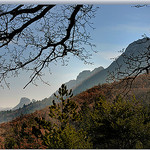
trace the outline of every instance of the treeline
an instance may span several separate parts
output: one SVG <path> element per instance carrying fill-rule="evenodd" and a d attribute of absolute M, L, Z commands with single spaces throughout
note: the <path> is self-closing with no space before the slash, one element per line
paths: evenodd
<path fill-rule="evenodd" d="M 86 149 L 90 148 L 109 149 L 113 148 L 124 149 L 128 148 L 132 149 L 139 148 L 150 148 L 150 106 L 148 105 L 146 106 L 142 103 L 137 100 L 134 96 L 130 99 L 122 97 L 118 95 L 111 101 L 106 98 L 107 96 L 101 94 L 93 99 L 93 104 L 91 105 L 87 104 L 88 99 L 79 107 L 75 100 L 71 99 L 72 95 L 72 91 L 68 91 L 65 85 L 62 85 L 58 92 L 60 94 L 54 96 L 62 102 L 57 104 L 53 100 L 53 104 L 49 108 L 49 121 L 45 120 L 45 118 L 34 117 L 28 118 L 21 123 L 21 121 L 12 126 L 11 130 L 5 139 L 3 148 L 33 148 L 66 149 L 80 149 L 84 148 Z"/>

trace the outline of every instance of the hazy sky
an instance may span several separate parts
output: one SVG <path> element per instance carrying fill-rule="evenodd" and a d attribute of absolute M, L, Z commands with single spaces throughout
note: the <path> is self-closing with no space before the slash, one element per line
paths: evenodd
<path fill-rule="evenodd" d="M 97 12 L 96 17 L 92 20 L 94 24 L 93 25 L 96 29 L 90 32 L 93 40 L 93 42 L 96 46 L 95 50 L 99 52 L 93 54 L 91 61 L 95 64 L 91 65 L 85 65 L 84 62 L 78 60 L 73 57 L 72 56 L 67 66 L 61 66 L 61 64 L 53 65 L 51 67 L 51 75 L 47 72 L 44 73 L 46 74 L 44 77 L 45 81 L 48 81 L 51 86 L 46 85 L 38 81 L 38 87 L 31 84 L 24 90 L 23 88 L 27 82 L 28 78 L 25 73 L 21 73 L 23 74 L 17 78 L 9 79 L 11 84 L 10 89 L 4 88 L 6 89 L 0 89 L 0 107 L 13 107 L 19 103 L 21 97 L 27 97 L 32 100 L 32 99 L 41 100 L 48 97 L 60 87 L 62 83 L 63 83 L 76 78 L 79 73 L 84 70 L 92 70 L 97 67 L 102 66 L 105 68 L 109 66 L 112 61 L 111 59 L 121 54 L 117 52 L 122 49 L 127 47 L 130 43 L 138 39 L 142 38 L 142 35 L 147 34 L 145 35 L 150 36 L 150 7 L 146 7 L 140 8 L 131 7 L 131 5 L 101 5 Z"/>

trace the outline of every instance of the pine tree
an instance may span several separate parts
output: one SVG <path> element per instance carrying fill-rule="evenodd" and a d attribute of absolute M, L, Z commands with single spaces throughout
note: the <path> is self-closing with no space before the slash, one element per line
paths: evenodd
<path fill-rule="evenodd" d="M 59 87 L 58 93 L 59 95 L 54 94 L 54 96 L 61 102 L 57 104 L 56 104 L 54 99 L 53 101 L 53 105 L 50 106 L 50 111 L 49 115 L 51 119 L 51 121 L 47 121 L 43 118 L 41 119 L 37 118 L 35 119 L 39 125 L 39 129 L 38 129 L 34 127 L 33 130 L 33 134 L 34 132 L 34 130 L 41 130 L 41 128 L 44 129 L 44 135 L 42 132 L 38 135 L 35 136 L 40 137 L 43 141 L 43 144 L 47 146 L 47 148 L 53 149 L 51 148 L 58 149 L 62 148 L 69 149 L 89 148 L 92 148 L 92 144 L 90 142 L 89 138 L 87 138 L 87 134 L 83 129 L 77 130 L 74 125 L 80 118 L 80 116 L 78 112 L 77 113 L 78 105 L 74 102 L 76 101 L 71 100 L 72 96 L 73 96 L 72 91 L 73 90 L 68 91 L 66 86 L 63 83 L 60 89 Z"/>

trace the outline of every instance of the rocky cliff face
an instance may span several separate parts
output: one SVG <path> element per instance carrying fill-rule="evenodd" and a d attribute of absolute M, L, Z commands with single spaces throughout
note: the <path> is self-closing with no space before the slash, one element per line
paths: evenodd
<path fill-rule="evenodd" d="M 11 109 L 14 110 L 21 108 L 25 105 L 29 105 L 27 104 L 31 103 L 31 100 L 25 97 L 23 97 L 22 99 L 21 97 L 19 104 L 17 105 L 13 108 Z"/>
<path fill-rule="evenodd" d="M 79 73 L 79 74 L 76 79 L 77 80 L 71 80 L 68 82 L 63 84 L 67 85 L 67 88 L 70 89 L 74 89 L 79 85 L 85 80 L 86 80 L 98 72 L 102 71 L 104 69 L 101 65 L 100 67 L 96 68 L 95 69 L 91 71 L 89 70 L 85 70 Z"/>
<path fill-rule="evenodd" d="M 90 76 L 91 72 L 90 70 L 85 70 L 80 73 L 79 74 L 77 77 L 76 82 L 79 82 L 77 83 L 81 82 Z"/>
<path fill-rule="evenodd" d="M 85 70 L 80 73 L 79 74 L 77 77 L 76 82 L 79 84 L 83 81 L 87 79 L 91 76 L 92 76 L 98 72 L 102 71 L 104 68 L 100 66 L 101 67 L 95 68 L 95 69 L 91 71 L 89 70 Z"/>

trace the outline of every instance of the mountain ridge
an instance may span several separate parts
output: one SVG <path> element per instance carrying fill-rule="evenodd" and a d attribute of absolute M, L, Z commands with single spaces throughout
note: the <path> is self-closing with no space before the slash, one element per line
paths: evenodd
<path fill-rule="evenodd" d="M 119 72 L 125 72 L 127 70 L 128 64 L 125 59 L 124 55 L 126 55 L 128 57 L 136 57 L 140 54 L 145 53 L 145 52 L 150 44 L 150 39 L 148 38 L 144 38 L 133 42 L 130 44 L 129 44 L 124 53 L 120 55 L 117 59 L 110 64 L 110 66 L 105 69 L 101 70 L 103 71 L 98 72 L 94 75 L 90 77 L 86 80 L 81 83 L 83 84 L 78 85 L 73 91 L 73 92 L 75 95 L 80 93 L 99 84 L 107 83 L 109 78 L 109 73 L 112 72 L 115 74 L 116 74 L 116 79 L 117 78 L 119 78 L 119 74 L 117 72 L 119 68 Z M 145 61 L 143 58 L 143 62 L 139 65 L 141 66 L 143 65 L 144 67 L 146 59 Z M 109 80 L 110 83 L 114 80 Z M 127 76 L 122 76 L 122 78 L 126 77 Z M 138 61 L 133 64 L 136 65 L 135 63 L 138 63 Z"/>
<path fill-rule="evenodd" d="M 71 80 L 65 83 L 64 83 L 68 88 L 69 89 L 73 89 L 80 84 L 85 80 L 87 79 L 98 72 L 103 70 L 104 69 L 101 65 L 100 67 L 98 67 L 92 70 L 93 71 L 88 70 L 84 70 L 78 74 L 75 80 Z"/>
<path fill-rule="evenodd" d="M 105 69 L 102 67 L 95 68 L 93 71 L 85 70 L 79 73 L 79 74 L 76 79 L 77 80 L 71 80 L 65 83 L 68 89 L 73 89 L 73 94 L 76 95 L 91 88 L 100 84 L 106 83 L 107 78 L 108 74 L 109 71 L 113 71 L 115 70 L 117 66 L 117 62 L 115 61 L 123 62 L 123 56 L 121 55 L 118 59 L 111 63 L 111 65 L 107 68 Z M 20 108 L 17 110 L 4 112 L 0 112 L 0 122 L 4 122 L 9 121 L 22 114 L 24 114 L 33 113 L 34 111 L 42 109 L 49 105 L 51 105 L 54 98 L 53 94 L 48 98 L 46 98 L 41 101 L 32 102 L 32 103 L 26 105 L 22 108 Z M 145 40 L 145 38 L 136 41 L 130 44 L 129 45 L 126 49 L 125 52 L 129 54 L 129 52 L 127 51 L 134 52 L 135 52 L 136 49 L 142 50 L 146 47 L 144 46 L 150 45 L 150 40 L 148 39 L 141 45 L 139 49 L 139 43 L 140 42 L 144 40 Z M 126 65 L 125 66 L 124 64 L 123 69 L 125 69 Z M 133 50 L 131 51 L 130 50 L 132 46 Z M 79 81 L 81 82 L 78 82 Z"/>

